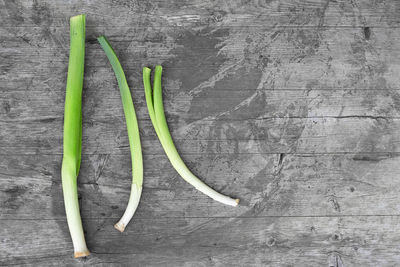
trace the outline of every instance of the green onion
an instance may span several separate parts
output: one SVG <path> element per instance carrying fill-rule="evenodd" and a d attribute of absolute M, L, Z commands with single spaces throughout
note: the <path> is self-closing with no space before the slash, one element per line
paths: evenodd
<path fill-rule="evenodd" d="M 153 126 L 164 150 L 173 166 L 183 179 L 192 185 L 198 190 L 215 200 L 227 205 L 237 206 L 239 202 L 239 199 L 233 199 L 217 192 L 204 183 L 191 172 L 185 164 L 177 151 L 170 134 L 164 112 L 162 96 L 161 80 L 162 68 L 161 66 L 156 66 L 154 77 L 153 89 L 152 91 L 150 79 L 151 70 L 147 67 L 143 68 L 143 80 L 145 92 L 145 96 L 149 113 Z"/>
<path fill-rule="evenodd" d="M 79 15 L 70 18 L 70 50 L 66 91 L 64 121 L 63 154 L 62 168 L 61 172 L 62 178 L 62 184 L 67 220 L 74 248 L 74 257 L 79 257 L 88 256 L 90 253 L 87 248 L 84 235 L 79 208 L 77 185 L 77 177 L 80 169 L 81 153 L 82 125 L 82 113 L 81 109 L 82 103 L 82 91 L 84 71 L 85 41 L 85 15 Z"/>
<path fill-rule="evenodd" d="M 137 208 L 141 196 L 143 179 L 143 164 L 141 146 L 138 124 L 129 88 L 121 65 L 113 49 L 105 37 L 101 35 L 98 39 L 110 62 L 114 71 L 119 87 L 124 110 L 130 146 L 131 151 L 132 169 L 132 184 L 130 198 L 125 212 L 119 222 L 115 224 L 115 228 L 121 232 L 123 232 L 126 226 L 133 216 Z"/>

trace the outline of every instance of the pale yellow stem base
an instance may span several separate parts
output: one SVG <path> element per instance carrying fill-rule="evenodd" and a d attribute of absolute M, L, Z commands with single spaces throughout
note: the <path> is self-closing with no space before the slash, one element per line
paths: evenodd
<path fill-rule="evenodd" d="M 86 251 L 80 252 L 75 252 L 74 254 L 74 258 L 85 257 L 90 255 L 90 253 L 87 249 Z"/>
<path fill-rule="evenodd" d="M 125 228 L 125 225 L 123 223 L 119 222 L 115 224 L 114 227 L 116 229 L 121 232 L 124 232 Z"/>

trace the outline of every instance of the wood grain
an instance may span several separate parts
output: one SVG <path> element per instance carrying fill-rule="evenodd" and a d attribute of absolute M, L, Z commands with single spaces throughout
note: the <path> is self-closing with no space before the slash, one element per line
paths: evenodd
<path fill-rule="evenodd" d="M 194 97 L 218 89 L 228 90 L 283 89 L 399 89 L 400 52 L 397 48 L 400 38 L 400 34 L 398 28 L 368 28 L 370 32 L 367 39 L 363 29 L 353 28 L 332 28 L 322 29 L 298 26 L 300 28 L 273 28 L 262 31 L 245 29 L 235 30 L 229 28 L 187 30 L 174 27 L 166 29 L 159 34 L 147 37 L 135 34 L 126 29 L 113 37 L 115 33 L 108 37 L 116 50 L 128 75 L 128 82 L 138 88 L 141 84 L 141 70 L 143 66 L 152 66 L 162 63 L 165 68 L 164 78 L 165 89 L 189 97 Z M 23 90 L 47 90 L 61 95 L 64 91 L 68 58 L 68 33 L 67 26 L 54 32 L 49 40 L 40 35 L 42 29 L 29 33 L 17 33 L 3 30 L 0 36 L 4 41 L 3 51 L 0 55 L 2 62 L 1 77 L 8 81 L 2 87 Z M 95 38 L 104 33 L 101 29 L 87 32 L 91 41 L 87 44 L 86 71 L 85 82 L 87 90 L 98 88 L 110 87 L 114 79 L 106 58 Z"/>
<path fill-rule="evenodd" d="M 1 220 L 0 234 L 9 236 L 7 228 L 22 229 L 13 233 L 16 238 L 8 241 L 9 247 L 4 247 L 4 243 L 0 244 L 0 249 L 10 251 L 0 256 L 0 263 L 6 264 L 11 261 L 17 264 L 32 266 L 73 265 L 120 266 L 126 265 L 135 266 L 149 265 L 154 266 L 224 266 L 228 265 L 239 266 L 293 266 L 303 261 L 312 266 L 367 266 L 396 265 L 399 260 L 399 247 L 390 245 L 399 242 L 398 234 L 400 222 L 397 216 L 377 216 L 365 217 L 354 216 L 338 218 L 312 218 L 308 217 L 274 218 L 222 218 L 218 219 L 202 218 L 183 218 L 171 219 L 157 218 L 138 220 L 122 234 L 112 229 L 112 221 L 104 219 L 85 220 L 89 245 L 93 248 L 91 257 L 80 263 L 70 257 L 72 252 L 65 220 Z M 15 242 L 16 239 L 23 239 L 24 243 Z"/>
<path fill-rule="evenodd" d="M 135 218 L 194 217 L 243 217 L 274 216 L 341 216 L 364 215 L 399 215 L 400 199 L 398 192 L 399 154 L 361 154 L 333 155 L 297 154 L 282 155 L 278 154 L 222 155 L 190 155 L 184 157 L 190 168 L 211 186 L 227 194 L 241 198 L 241 205 L 234 209 L 222 205 L 204 196 L 182 180 L 172 167 L 165 156 L 145 155 L 144 189 L 141 203 Z M 60 180 L 60 156 L 9 156 L 1 166 L 3 170 L 0 176 L 0 203 L 2 210 L 1 219 L 61 219 L 65 218 Z M 122 215 L 130 192 L 131 170 L 129 155 L 106 155 L 83 156 L 82 169 L 79 178 L 82 215 L 85 218 L 112 218 L 116 220 Z M 43 165 L 37 166 L 39 159 Z"/>
<path fill-rule="evenodd" d="M 70 1 L 2 0 L 0 4 L 0 266 L 7 266 L 349 266 L 399 266 L 399 237 L 400 109 L 400 2 L 395 0 L 222 1 L 134 1 L 120 0 Z M 87 32 L 83 111 L 83 157 L 78 183 L 81 211 L 91 256 L 82 260 L 72 259 L 72 246 L 66 223 L 60 181 L 60 169 L 62 154 L 62 130 L 69 43 L 69 16 L 87 13 Z M 141 67 L 163 64 L 163 94 L 166 113 L 173 138 L 186 163 L 204 181 L 220 192 L 242 199 L 238 208 L 225 207 L 204 196 L 181 179 L 166 158 L 149 120 L 141 80 Z M 96 39 L 101 34 L 106 35 L 117 52 L 128 78 L 139 120 L 144 157 L 144 187 L 142 201 L 132 222 L 122 235 L 111 227 L 123 213 L 130 190 L 131 170 L 129 147 L 120 97 L 114 75 Z"/>
<path fill-rule="evenodd" d="M 5 0 L 2 4 L 1 23 L 6 26 L 13 27 L 31 27 L 35 25 L 53 25 L 63 27 L 68 23 L 69 13 L 84 13 L 90 15 L 89 22 L 110 27 L 120 26 L 125 27 L 137 26 L 146 27 L 171 25 L 191 27 L 196 26 L 211 26 L 215 27 L 226 24 L 232 27 L 242 27 L 246 26 L 261 27 L 275 25 L 290 26 L 307 25 L 316 27 L 327 25 L 337 26 L 336 25 L 353 27 L 369 25 L 374 26 L 376 25 L 390 27 L 398 26 L 399 21 L 398 12 L 400 7 L 398 1 L 370 1 L 366 0 L 352 1 L 339 0 L 335 1 L 315 0 L 310 0 L 299 2 L 294 2 L 289 0 L 279 1 L 236 1 L 232 0 L 224 1 L 199 0 L 183 3 L 177 0 L 166 2 L 160 0 L 149 2 L 114 1 L 110 3 L 105 0 L 85 2 L 41 1 L 17 0 L 9 3 Z"/>
<path fill-rule="evenodd" d="M 335 153 L 386 152 L 400 152 L 400 119 L 350 117 L 348 118 L 277 118 L 238 120 L 227 121 L 215 119 L 195 121 L 191 123 L 170 123 L 171 132 L 179 151 L 183 154 L 189 154 L 198 153 L 202 154 L 225 153 L 231 154 L 278 153 Z M 17 124 L 10 122 L 4 123 L 0 136 L 1 155 L 18 154 L 62 154 L 62 118 L 46 118 Z M 82 153 L 87 154 L 122 154 L 129 155 L 129 148 L 124 119 L 120 118 L 116 120 L 105 118 L 84 123 Z M 140 121 L 143 150 L 150 154 L 163 154 L 163 151 L 156 137 L 150 121 Z"/>
<path fill-rule="evenodd" d="M 255 89 L 229 90 L 218 89 L 205 91 L 193 97 L 177 92 L 164 90 L 164 105 L 167 118 L 170 123 L 193 123 L 197 121 L 215 119 L 228 121 L 267 118 L 347 118 L 351 117 L 378 118 L 400 118 L 400 91 L 384 89 L 372 90 L 282 90 Z M 0 96 L 3 107 L 0 111 L 0 123 L 24 122 L 28 123 L 40 119 L 53 119 L 60 120 L 63 116 L 63 94 L 58 94 L 44 90 L 36 91 L 32 90 L 22 91 L 3 91 Z M 85 123 L 95 120 L 124 120 L 120 97 L 117 85 L 110 82 L 109 86 L 96 87 L 85 91 L 83 107 L 83 119 Z M 143 122 L 149 120 L 143 87 L 133 89 L 137 117 Z M 112 82 L 113 77 L 109 76 Z"/>

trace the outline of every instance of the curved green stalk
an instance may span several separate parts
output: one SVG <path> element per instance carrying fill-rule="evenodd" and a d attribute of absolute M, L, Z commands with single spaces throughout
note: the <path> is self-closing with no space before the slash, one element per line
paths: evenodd
<path fill-rule="evenodd" d="M 132 183 L 131 192 L 127 208 L 126 208 L 125 212 L 119 222 L 115 224 L 115 228 L 120 231 L 123 232 L 126 226 L 134 215 L 140 200 L 142 190 L 143 176 L 143 164 L 141 146 L 138 124 L 130 92 L 123 69 L 113 49 L 105 37 L 101 35 L 98 40 L 106 54 L 113 69 L 119 86 L 126 122 L 128 134 L 131 153 L 132 167 Z"/>
<path fill-rule="evenodd" d="M 163 106 L 161 82 L 162 67 L 158 65 L 155 69 L 153 88 L 153 90 L 151 89 L 150 80 L 151 69 L 145 67 L 143 70 L 143 79 L 145 91 L 145 95 L 150 117 L 158 137 L 172 165 L 184 180 L 191 184 L 198 190 L 215 200 L 227 205 L 237 206 L 239 202 L 239 199 L 233 199 L 217 192 L 204 183 L 199 179 L 189 170 L 177 151 L 172 139 L 165 116 Z"/>
<path fill-rule="evenodd" d="M 63 150 L 63 157 L 61 173 L 62 177 L 62 184 L 67 220 L 74 248 L 74 256 L 79 257 L 88 256 L 90 253 L 87 248 L 84 236 L 79 207 L 77 188 L 77 177 L 79 172 L 81 157 L 82 121 L 81 102 L 84 71 L 85 39 L 85 15 L 79 15 L 70 18 L 70 50 L 67 81 L 65 102 L 64 125 Z"/>

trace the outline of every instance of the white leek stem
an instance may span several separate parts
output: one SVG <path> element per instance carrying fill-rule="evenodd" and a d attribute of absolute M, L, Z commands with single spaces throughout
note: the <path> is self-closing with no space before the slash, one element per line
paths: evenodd
<path fill-rule="evenodd" d="M 75 174 L 75 168 L 70 166 L 75 164 L 64 158 L 62 166 L 62 181 L 64 200 L 65 209 L 66 211 L 67 221 L 73 244 L 74 250 L 74 258 L 88 256 L 90 253 L 86 245 L 79 209 L 78 195 L 77 188 L 77 182 Z"/>
<path fill-rule="evenodd" d="M 130 221 L 134 214 L 138 206 L 140 199 L 142 191 L 142 186 L 139 186 L 133 183 L 131 187 L 130 199 L 129 200 L 128 205 L 123 215 L 119 221 L 119 222 L 114 225 L 115 228 L 121 232 L 123 232 L 124 231 L 126 226 Z"/>

